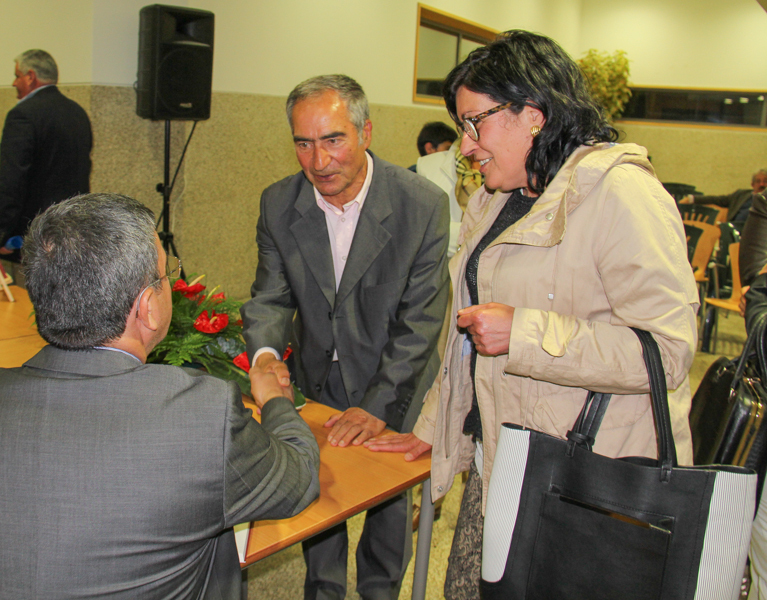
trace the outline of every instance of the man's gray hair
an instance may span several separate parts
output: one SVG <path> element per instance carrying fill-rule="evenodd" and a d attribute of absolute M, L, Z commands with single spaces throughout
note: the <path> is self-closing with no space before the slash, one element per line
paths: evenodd
<path fill-rule="evenodd" d="M 30 49 L 15 58 L 15 62 L 18 63 L 19 69 L 23 74 L 27 74 L 30 70 L 35 72 L 39 82 L 45 84 L 56 84 L 58 81 L 58 70 L 56 62 L 48 52 L 40 49 Z"/>
<path fill-rule="evenodd" d="M 757 176 L 762 174 L 767 175 L 767 169 L 760 169 L 752 175 L 752 184 L 753 184 Z"/>
<path fill-rule="evenodd" d="M 116 340 L 124 333 L 128 317 L 136 299 L 144 288 L 160 278 L 158 270 L 158 252 L 155 242 L 155 217 L 151 210 L 132 198 L 114 194 L 101 193 L 80 195 L 52 206 L 33 220 L 24 241 L 22 257 L 28 292 L 35 310 L 38 330 L 41 336 L 52 345 L 66 349 L 86 349 Z"/>
<path fill-rule="evenodd" d="M 360 144 L 363 140 L 362 137 L 364 125 L 369 118 L 369 105 L 362 87 L 353 78 L 340 74 L 313 77 L 297 85 L 289 94 L 286 105 L 286 111 L 291 130 L 293 130 L 292 115 L 295 106 L 299 101 L 322 94 L 327 91 L 335 91 L 345 103 L 348 111 L 350 120 L 360 136 Z"/>

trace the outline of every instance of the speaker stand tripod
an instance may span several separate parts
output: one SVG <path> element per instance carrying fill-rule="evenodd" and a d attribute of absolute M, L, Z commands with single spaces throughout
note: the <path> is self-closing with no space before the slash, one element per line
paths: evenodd
<path fill-rule="evenodd" d="M 180 258 L 174 242 L 174 236 L 170 229 L 170 199 L 175 180 L 182 163 L 189 143 L 196 127 L 197 122 L 195 121 L 184 148 L 173 178 L 172 183 L 170 180 L 170 159 L 171 137 L 171 121 L 166 119 L 165 124 L 164 153 L 164 178 L 163 183 L 158 183 L 156 187 L 157 191 L 163 195 L 163 205 L 161 218 L 162 229 L 157 233 L 167 254 L 171 254 Z M 186 279 L 183 263 L 179 274 L 182 279 Z"/>

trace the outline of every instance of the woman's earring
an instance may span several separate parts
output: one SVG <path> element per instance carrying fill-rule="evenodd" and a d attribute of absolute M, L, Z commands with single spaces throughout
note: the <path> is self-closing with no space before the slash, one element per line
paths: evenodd
<path fill-rule="evenodd" d="M 537 125 L 533 125 L 530 130 L 531 135 L 533 138 L 537 136 L 541 131 L 541 127 Z"/>

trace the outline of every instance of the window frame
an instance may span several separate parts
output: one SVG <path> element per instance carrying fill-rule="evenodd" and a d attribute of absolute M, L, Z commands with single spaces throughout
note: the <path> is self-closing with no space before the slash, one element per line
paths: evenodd
<path fill-rule="evenodd" d="M 418 63 L 420 43 L 420 30 L 421 26 L 450 34 L 457 35 L 459 39 L 459 44 L 456 50 L 456 56 L 460 42 L 464 38 L 473 42 L 486 44 L 492 42 L 500 32 L 482 25 L 419 3 L 417 7 L 416 39 L 413 81 L 413 102 L 421 104 L 444 105 L 444 99 L 433 96 L 422 95 L 417 93 L 418 77 Z"/>

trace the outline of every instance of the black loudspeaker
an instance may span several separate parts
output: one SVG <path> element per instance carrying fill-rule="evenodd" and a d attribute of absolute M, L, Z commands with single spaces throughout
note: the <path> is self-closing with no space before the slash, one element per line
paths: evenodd
<path fill-rule="evenodd" d="M 214 31 L 214 14 L 208 11 L 163 5 L 152 5 L 141 8 L 140 16 L 137 94 L 137 116 L 156 120 L 204 120 L 210 117 Z"/>

